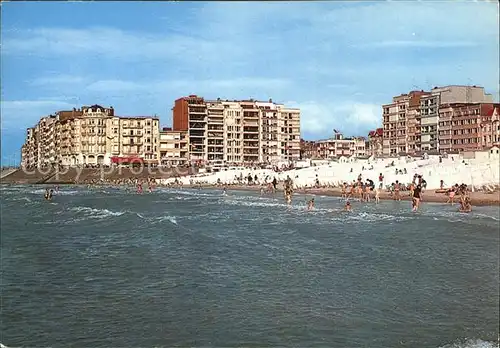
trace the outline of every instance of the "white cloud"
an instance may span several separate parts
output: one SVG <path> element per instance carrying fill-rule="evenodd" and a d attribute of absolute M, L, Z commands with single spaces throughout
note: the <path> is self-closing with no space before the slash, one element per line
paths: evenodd
<path fill-rule="evenodd" d="M 186 57 L 185 53 L 197 50 L 203 52 L 211 49 L 213 44 L 207 41 L 176 34 L 168 36 L 143 32 L 133 32 L 107 27 L 98 27 L 78 29 L 60 28 L 51 28 L 47 27 L 16 32 L 11 36 L 4 38 L 2 47 L 5 54 L 28 53 L 43 56 L 51 55 L 68 56 L 79 56 L 86 59 L 91 58 L 132 59 L 145 59 L 149 60 L 182 57 Z"/>
<path fill-rule="evenodd" d="M 324 136 L 330 134 L 333 129 L 337 129 L 345 134 L 348 133 L 364 135 L 367 131 L 380 126 L 381 122 L 381 109 L 380 105 L 355 102 L 344 102 L 339 104 L 326 102 L 327 103 L 319 103 L 314 101 L 298 102 L 289 101 L 285 104 L 301 109 L 301 129 L 303 133 L 316 136 Z"/>
<path fill-rule="evenodd" d="M 66 75 L 50 75 L 52 76 L 39 77 L 31 81 L 31 85 L 36 86 L 47 86 L 56 85 L 59 87 L 63 85 L 65 86 L 68 85 L 81 84 L 85 82 L 86 78 L 80 76 Z"/>
<path fill-rule="evenodd" d="M 319 101 L 328 99 L 328 103 L 302 102 L 304 131 L 321 135 L 323 126 L 353 130 L 360 124 L 379 125 L 378 106 L 375 113 L 373 104 L 387 102 L 394 95 L 413 88 L 426 89 L 437 85 L 466 83 L 469 77 L 472 84 L 484 85 L 492 94 L 498 90 L 498 7 L 496 3 L 444 2 L 372 2 L 368 3 L 314 2 L 204 2 L 203 8 L 184 13 L 189 19 L 172 34 L 171 21 L 165 25 L 169 32 L 130 31 L 114 28 L 82 26 L 78 29 L 49 27 L 27 30 L 6 31 L 3 37 L 2 54 L 29 54 L 32 60 L 42 56 L 53 58 L 61 71 L 70 64 L 78 67 L 83 77 L 60 74 L 38 78 L 31 83 L 38 88 L 37 93 L 50 91 L 54 95 L 73 95 L 78 97 L 56 98 L 70 103 L 76 100 L 91 102 L 99 100 L 127 112 L 136 108 L 154 108 L 154 112 L 169 110 L 174 98 L 187 94 L 234 99 L 246 97 Z M 96 58 L 107 64 L 88 65 L 89 59 Z M 430 48 L 423 54 L 414 54 L 419 48 Z M 454 50 L 442 61 L 447 49 Z M 102 66 L 113 67 L 103 71 Z"/>
<path fill-rule="evenodd" d="M 42 55 L 55 54 L 65 56 L 99 57 L 117 59 L 144 59 L 149 61 L 170 58 L 200 63 L 224 60 L 234 65 L 254 59 L 264 60 L 276 54 L 283 55 L 291 54 L 306 57 L 312 49 L 323 52 L 334 52 L 339 45 L 376 48 L 393 47 L 462 47 L 474 44 L 493 44 L 498 37 L 498 8 L 496 4 L 483 2 L 476 3 L 466 2 L 445 3 L 429 2 L 383 2 L 359 3 L 346 6 L 340 3 L 208 2 L 191 16 L 186 27 L 174 33 L 163 34 L 137 31 L 128 31 L 107 27 L 99 27 L 75 29 L 51 27 L 6 32 L 3 42 L 4 53 L 30 53 Z M 471 13 L 482 20 L 471 23 Z M 311 58 L 318 58 L 315 53 Z"/>
<path fill-rule="evenodd" d="M 60 100 L 22 100 L 8 101 L 8 100 L 1 103 L 2 124 L 1 126 L 2 130 L 15 128 L 16 129 L 25 129 L 26 127 L 33 126 L 41 117 L 46 116 L 60 110 L 70 110 L 77 105 Z"/>
<path fill-rule="evenodd" d="M 231 99 L 239 97 L 270 97 L 293 87 L 293 81 L 285 78 L 247 77 L 236 77 L 232 79 L 172 79 L 140 80 L 136 81 L 116 79 L 105 79 L 105 80 L 67 76 L 59 78 L 55 77 L 38 79 L 31 83 L 60 94 L 78 95 L 80 98 L 70 97 L 59 97 L 58 100 L 79 100 L 92 99 L 96 97 L 115 98 L 124 98 L 133 96 L 134 98 L 147 97 L 155 97 L 164 102 L 166 94 L 174 95 L 195 94 L 203 95 L 207 97 L 218 97 Z M 80 81 L 71 85 L 70 81 Z"/>
<path fill-rule="evenodd" d="M 148 88 L 148 84 L 143 84 L 130 81 L 116 80 L 98 80 L 100 81 L 93 82 L 86 87 L 87 90 L 97 92 L 111 93 L 120 92 L 127 92 L 143 90 Z"/>
<path fill-rule="evenodd" d="M 400 48 L 410 47 L 433 48 L 447 48 L 468 47 L 472 47 L 480 45 L 476 42 L 458 41 L 429 41 L 407 40 L 391 40 L 387 41 L 381 41 L 361 44 L 353 45 L 351 47 L 364 48 Z"/>

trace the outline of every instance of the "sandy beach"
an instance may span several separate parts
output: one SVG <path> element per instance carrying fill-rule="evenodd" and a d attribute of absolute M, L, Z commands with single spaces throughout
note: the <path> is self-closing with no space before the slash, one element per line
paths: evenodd
<path fill-rule="evenodd" d="M 469 195 L 473 206 L 500 206 L 500 192 L 498 191 L 493 193 L 475 192 L 470 192 Z M 341 188 L 309 188 L 295 190 L 296 194 L 316 195 L 321 196 L 341 197 Z M 430 202 L 435 203 L 447 203 L 448 197 L 443 193 L 437 193 L 433 190 L 428 190 L 423 192 L 422 197 L 423 195 L 422 203 Z M 260 185 L 233 185 L 226 188 L 228 192 L 235 190 L 238 191 L 260 191 Z M 389 192 L 382 191 L 379 196 L 381 200 L 393 200 L 393 198 Z M 408 192 L 401 192 L 401 200 L 410 202 L 411 200 Z M 212 185 L 203 185 L 200 189 L 205 189 L 209 188 L 214 189 L 222 189 L 222 186 Z M 460 199 L 457 195 L 455 199 L 455 204 L 459 203 Z M 200 188 L 200 186 L 194 186 L 188 185 L 183 187 Z M 282 189 L 277 192 L 278 195 L 282 194 Z M 356 201 L 357 197 L 351 200 Z M 374 193 L 371 198 L 374 199 Z"/>

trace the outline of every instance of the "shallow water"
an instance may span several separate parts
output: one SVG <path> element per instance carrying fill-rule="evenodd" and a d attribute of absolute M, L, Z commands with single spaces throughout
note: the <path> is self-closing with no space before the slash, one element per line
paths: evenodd
<path fill-rule="evenodd" d="M 39 186 L 1 187 L 2 229 L 2 303 L 1 342 L 10 347 L 69 347 L 274 346 L 333 347 L 497 347 L 499 312 L 499 207 L 477 207 L 472 214 L 459 214 L 456 207 L 425 203 L 420 212 L 412 213 L 408 202 L 383 202 L 379 205 L 355 203 L 352 214 L 335 211 L 343 206 L 339 198 L 316 196 L 316 211 L 305 212 L 305 195 L 297 195 L 292 207 L 285 206 L 281 197 L 261 197 L 255 192 L 231 192 L 224 197 L 219 190 L 158 189 L 155 193 L 139 195 L 124 189 L 63 187 L 50 203 L 43 200 L 44 188 Z"/>

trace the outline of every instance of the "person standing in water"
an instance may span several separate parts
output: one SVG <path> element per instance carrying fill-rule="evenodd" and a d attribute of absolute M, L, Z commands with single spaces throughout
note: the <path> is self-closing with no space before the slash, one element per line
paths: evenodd
<path fill-rule="evenodd" d="M 314 209 L 315 203 L 315 202 L 314 198 L 311 198 L 307 203 L 307 210 L 311 211 L 312 210 Z"/>
<path fill-rule="evenodd" d="M 53 193 L 54 192 L 53 189 L 46 189 L 44 196 L 45 199 L 50 201 L 52 199 Z"/>
<path fill-rule="evenodd" d="M 396 180 L 394 188 L 395 194 L 394 199 L 398 201 L 402 200 L 401 199 L 400 192 L 400 185 L 398 180 Z"/>
<path fill-rule="evenodd" d="M 414 190 L 413 193 L 412 203 L 413 206 L 412 211 L 417 211 L 419 207 L 421 199 L 421 185 L 417 185 Z"/>
<path fill-rule="evenodd" d="M 344 211 L 352 211 L 352 207 L 349 201 L 347 201 L 344 207 Z"/>
<path fill-rule="evenodd" d="M 466 196 L 462 198 L 460 202 L 460 206 L 459 211 L 464 213 L 468 213 L 472 211 L 472 207 L 470 197 L 468 196 Z"/>
<path fill-rule="evenodd" d="M 380 191 L 381 189 L 377 187 L 376 189 L 375 187 L 375 202 L 377 205 L 380 201 Z"/>

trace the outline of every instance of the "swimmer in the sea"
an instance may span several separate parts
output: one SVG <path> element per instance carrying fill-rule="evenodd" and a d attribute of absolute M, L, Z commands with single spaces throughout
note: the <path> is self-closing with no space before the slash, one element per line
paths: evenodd
<path fill-rule="evenodd" d="M 349 201 L 347 201 L 344 207 L 344 211 L 352 211 L 352 207 Z"/>
<path fill-rule="evenodd" d="M 314 209 L 315 205 L 315 201 L 314 198 L 311 198 L 307 203 L 307 210 L 309 210 L 309 211 Z"/>
<path fill-rule="evenodd" d="M 468 196 L 466 196 L 462 199 L 461 199 L 459 211 L 461 212 L 468 213 L 472 211 L 472 207 L 470 197 Z"/>

